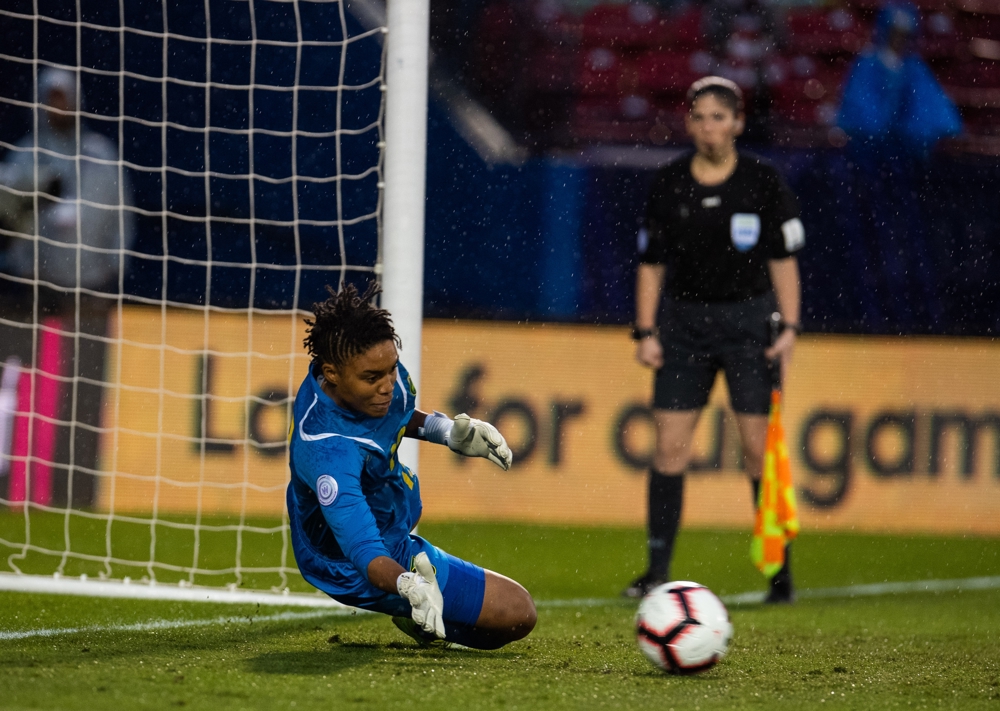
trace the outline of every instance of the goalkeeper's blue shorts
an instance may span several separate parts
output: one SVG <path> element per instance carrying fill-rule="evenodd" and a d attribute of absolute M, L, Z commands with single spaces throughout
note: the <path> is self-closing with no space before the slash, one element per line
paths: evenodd
<path fill-rule="evenodd" d="M 426 552 L 435 569 L 436 577 L 441 590 L 444 604 L 443 616 L 446 621 L 475 626 L 482 609 L 485 590 L 485 572 L 483 568 L 458 558 L 438 548 L 419 536 L 410 534 L 410 560 L 408 568 L 413 569 L 412 558 L 421 552 Z M 356 607 L 393 616 L 410 617 L 412 609 L 408 601 L 400 596 L 379 590 L 373 586 L 362 596 L 346 596 L 331 585 L 324 585 L 314 567 L 307 579 L 311 583 L 337 600 Z M 343 571 L 343 564 L 339 564 L 336 573 L 330 576 L 334 581 Z"/>

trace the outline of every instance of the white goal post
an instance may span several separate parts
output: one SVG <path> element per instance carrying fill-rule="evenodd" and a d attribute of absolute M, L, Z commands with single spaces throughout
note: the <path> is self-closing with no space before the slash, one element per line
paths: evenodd
<path fill-rule="evenodd" d="M 385 182 L 385 207 L 383 223 L 382 304 L 392 315 L 395 327 L 403 345 L 401 356 L 417 387 L 419 405 L 421 362 L 421 338 L 423 314 L 424 242 L 429 35 L 429 0 L 388 0 L 388 37 L 386 79 L 387 84 Z M 401 442 L 400 456 L 414 472 L 418 471 L 418 448 L 415 440 Z"/>
<path fill-rule="evenodd" d="M 79 0 L 59 15 L 0 9 L 0 69 L 9 79 L 0 90 L 0 549 L 0 590 L 219 602 L 330 605 L 300 578 L 291 551 L 283 499 L 288 476 L 285 435 L 293 397 L 306 368 L 303 319 L 327 282 L 336 287 L 381 278 L 383 298 L 404 344 L 402 358 L 417 381 L 420 373 L 429 0 L 288 0 L 199 0 L 195 3 Z M 47 268 L 51 254 L 61 255 L 68 281 Z M 111 264 L 111 279 L 87 280 L 102 262 Z M 109 218 L 113 230 L 95 229 L 95 213 Z M 401 456 L 416 468 L 415 446 Z"/>

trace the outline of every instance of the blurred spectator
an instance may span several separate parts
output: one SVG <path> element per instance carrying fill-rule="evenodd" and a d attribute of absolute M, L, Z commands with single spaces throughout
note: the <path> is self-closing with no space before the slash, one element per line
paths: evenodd
<path fill-rule="evenodd" d="M 127 185 L 119 187 L 118 150 L 108 139 L 84 126 L 77 127 L 79 104 L 76 74 L 65 69 L 47 68 L 39 76 L 39 100 L 46 108 L 36 136 L 30 135 L 21 140 L 8 157 L 0 174 L 0 189 L 0 197 L 0 218 L 22 237 L 12 235 L 6 257 L 5 271 L 14 276 L 37 280 L 71 298 L 74 287 L 104 291 L 116 291 L 121 261 L 121 249 L 129 247 L 133 230 L 131 213 L 119 209 L 130 193 Z M 38 195 L 37 230 L 35 224 L 34 195 Z"/>
<path fill-rule="evenodd" d="M 5 454 L 12 455 L 6 488 L 0 479 L 0 491 L 11 501 L 31 500 L 41 504 L 92 503 L 97 462 L 105 346 L 109 310 L 120 301 L 124 255 L 134 237 L 132 212 L 122 209 L 132 201 L 115 145 L 80 122 L 81 97 L 76 73 L 63 68 L 46 68 L 39 73 L 37 131 L 18 142 L 0 168 L 0 233 L 4 236 L 0 266 L 0 358 L 17 378 L 18 404 L 11 443 L 0 443 Z"/>
<path fill-rule="evenodd" d="M 941 138 L 958 134 L 961 130 L 961 121 L 954 105 L 943 91 L 926 64 L 913 50 L 920 21 L 917 10 L 906 2 L 887 4 L 878 14 L 872 44 L 861 53 L 850 72 L 844 91 L 837 123 L 853 141 L 855 151 L 874 151 L 892 154 L 897 153 L 924 154 Z"/>
<path fill-rule="evenodd" d="M 762 54 L 774 49 L 779 30 L 772 7 L 766 0 L 709 0 L 705 5 L 704 28 L 709 47 L 713 54 L 720 58 L 730 55 L 741 58 L 759 58 Z"/>
<path fill-rule="evenodd" d="M 871 305 L 867 317 L 891 331 L 911 332 L 919 326 L 935 328 L 942 318 L 943 310 L 940 282 L 928 236 L 922 196 L 926 189 L 930 151 L 941 138 L 959 133 L 962 125 L 956 110 L 914 48 L 920 21 L 916 9 L 907 2 L 893 2 L 880 9 L 871 45 L 858 57 L 847 79 L 837 122 L 850 139 L 846 150 L 854 171 L 855 190 L 861 207 L 857 233 L 848 235 L 853 272 L 864 275 L 865 301 Z"/>
<path fill-rule="evenodd" d="M 709 50 L 709 57 L 695 57 L 699 72 L 719 75 L 734 81 L 747 94 L 745 139 L 751 142 L 768 142 L 770 138 L 770 111 L 771 99 L 766 77 L 767 61 L 783 43 L 783 28 L 777 20 L 771 0 L 709 0 L 705 3 L 703 27 Z"/>

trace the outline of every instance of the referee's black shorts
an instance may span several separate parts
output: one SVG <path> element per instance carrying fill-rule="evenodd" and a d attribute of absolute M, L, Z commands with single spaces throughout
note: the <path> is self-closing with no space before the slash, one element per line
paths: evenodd
<path fill-rule="evenodd" d="M 733 411 L 743 414 L 768 414 L 772 384 L 771 365 L 764 353 L 770 342 L 769 316 L 777 309 L 773 292 L 739 302 L 703 303 L 669 300 L 665 305 L 660 337 L 663 345 L 664 365 L 655 375 L 654 409 L 671 410 L 696 410 L 705 407 L 718 370 L 724 370 Z"/>

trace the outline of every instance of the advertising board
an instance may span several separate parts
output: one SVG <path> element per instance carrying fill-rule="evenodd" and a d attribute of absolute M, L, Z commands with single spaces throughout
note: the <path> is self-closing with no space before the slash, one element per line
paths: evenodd
<path fill-rule="evenodd" d="M 515 468 L 506 473 L 484 461 L 464 459 L 442 447 L 421 444 L 419 470 L 427 520 L 505 520 L 598 525 L 643 525 L 646 477 L 652 453 L 651 372 L 636 364 L 626 328 L 571 325 L 428 321 L 424 329 L 421 408 L 476 416 L 493 422 L 505 434 L 515 453 Z M 806 335 L 800 341 L 785 390 L 784 420 L 804 528 L 1000 534 L 1000 380 L 995 373 L 1000 345 L 977 339 L 882 338 Z M 124 346 L 110 356 L 111 368 L 120 368 L 119 386 L 106 392 L 102 506 L 146 510 L 155 499 L 160 510 L 280 513 L 288 474 L 286 461 L 287 399 L 298 386 L 308 364 L 304 353 L 291 358 L 305 332 L 302 322 L 289 316 L 255 316 L 215 313 L 207 320 L 193 313 L 169 312 L 164 326 L 157 313 L 132 308 L 123 319 Z M 750 526 L 753 512 L 734 421 L 728 409 L 724 380 L 720 378 L 698 426 L 684 509 L 684 523 L 699 526 Z"/>
<path fill-rule="evenodd" d="M 984 340 L 815 336 L 801 338 L 785 390 L 784 423 L 800 500 L 800 514 L 804 528 L 1000 533 L 1000 379 L 996 374 L 1000 346 Z M 515 467 L 508 473 L 461 460 L 449 452 L 425 448 L 420 464 L 428 516 L 451 518 L 485 518 L 640 525 L 645 520 L 645 475 L 652 456 L 651 372 L 636 364 L 626 328 L 588 326 L 430 323 L 425 328 L 425 368 L 422 385 L 424 402 L 451 411 L 470 410 L 498 425 L 515 448 Z M 696 432 L 695 457 L 685 496 L 684 522 L 701 526 L 750 526 L 752 521 L 751 491 L 742 470 L 735 422 L 728 408 L 724 379 L 719 379 Z"/>
<path fill-rule="evenodd" d="M 113 341 L 107 356 L 108 380 L 117 385 L 105 389 L 98 504 L 103 510 L 173 513 L 233 513 L 277 515 L 282 511 L 289 472 L 287 462 L 287 403 L 308 368 L 308 358 L 301 347 L 305 327 L 300 317 L 288 315 L 256 315 L 250 320 L 245 313 L 201 312 L 133 307 L 124 309 L 121 323 L 111 319 Z"/>

